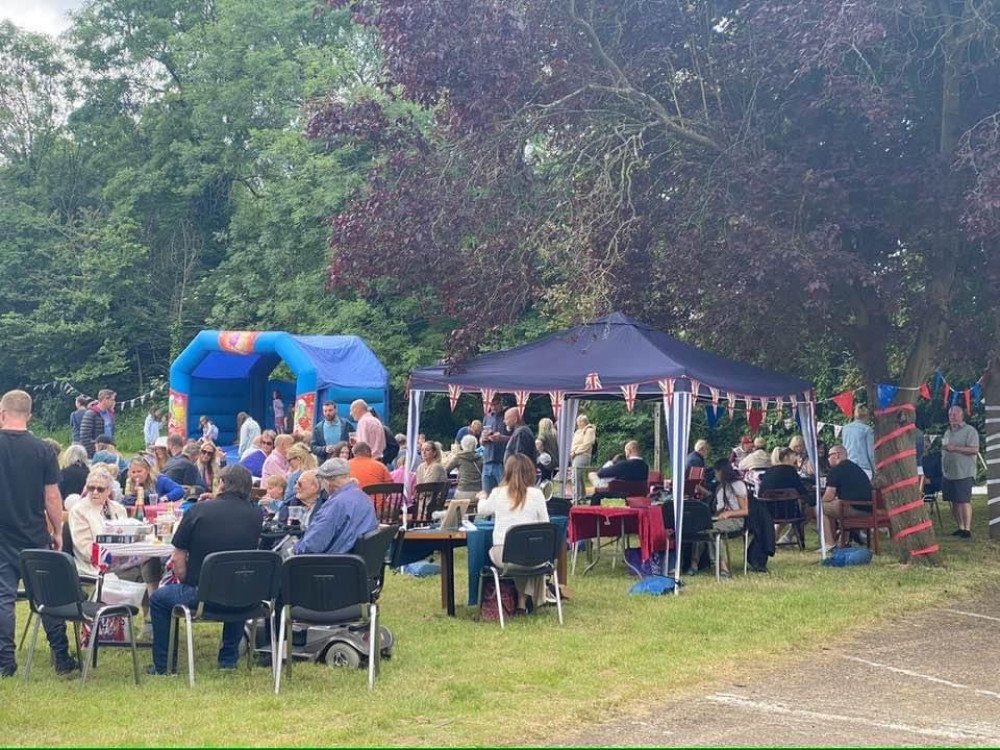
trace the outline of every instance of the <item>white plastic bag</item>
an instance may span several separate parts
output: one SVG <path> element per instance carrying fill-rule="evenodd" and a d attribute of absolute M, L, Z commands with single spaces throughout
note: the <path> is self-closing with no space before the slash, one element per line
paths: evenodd
<path fill-rule="evenodd" d="M 140 607 L 147 590 L 146 585 L 141 582 L 134 582 L 121 579 L 112 572 L 105 576 L 101 592 L 101 601 L 106 604 L 129 604 L 135 607 Z"/>

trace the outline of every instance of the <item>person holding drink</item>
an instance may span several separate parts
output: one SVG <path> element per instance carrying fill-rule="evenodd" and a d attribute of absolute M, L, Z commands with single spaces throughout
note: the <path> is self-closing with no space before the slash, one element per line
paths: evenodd
<path fill-rule="evenodd" d="M 483 450 L 482 489 L 487 495 L 500 484 L 504 473 L 504 455 L 507 443 L 511 434 L 504 422 L 504 403 L 502 398 L 498 393 L 492 400 L 489 411 L 483 418 L 483 428 L 480 440 Z"/>

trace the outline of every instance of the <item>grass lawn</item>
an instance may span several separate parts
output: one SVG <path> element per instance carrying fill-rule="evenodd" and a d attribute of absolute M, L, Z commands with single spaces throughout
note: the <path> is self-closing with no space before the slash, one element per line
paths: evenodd
<path fill-rule="evenodd" d="M 439 607 L 439 580 L 389 577 L 383 599 L 383 621 L 397 636 L 396 654 L 383 668 L 375 693 L 367 693 L 365 672 L 302 664 L 276 698 L 271 689 L 268 669 L 221 674 L 213 669 L 219 625 L 198 625 L 196 647 L 197 685 L 189 691 L 185 677 L 147 678 L 138 689 L 132 684 L 128 651 L 106 651 L 87 686 L 53 675 L 42 635 L 32 678 L 26 686 L 20 678 L 0 681 L 0 718 L 6 745 L 414 745 L 542 744 L 579 730 L 588 723 L 634 709 L 639 704 L 681 694 L 771 655 L 783 658 L 827 644 L 893 615 L 981 592 L 995 582 L 1000 546 L 986 542 L 985 507 L 979 500 L 975 542 L 942 538 L 947 568 L 907 568 L 888 553 L 869 567 L 836 570 L 819 567 L 815 552 L 780 551 L 771 562 L 772 573 L 716 584 L 712 575 L 695 576 L 679 597 L 628 597 L 631 581 L 620 565 L 612 572 L 607 558 L 589 576 L 570 578 L 574 598 L 565 606 L 566 626 L 558 626 L 554 608 L 514 621 L 502 632 L 496 623 L 477 622 L 474 611 L 459 606 L 459 618 L 448 619 Z M 464 556 L 458 555 L 456 589 L 464 604 Z M 140 654 L 143 669 L 150 659 L 147 652 Z"/>

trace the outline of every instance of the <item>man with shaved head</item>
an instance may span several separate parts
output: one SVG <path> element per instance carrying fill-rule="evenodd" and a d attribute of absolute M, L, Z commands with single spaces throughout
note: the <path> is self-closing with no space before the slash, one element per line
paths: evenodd
<path fill-rule="evenodd" d="M 511 434 L 506 446 L 504 457 L 504 463 L 511 456 L 517 454 L 527 455 L 534 464 L 537 457 L 537 451 L 535 443 L 535 437 L 529 426 L 524 423 L 520 410 L 515 407 L 510 407 L 504 414 L 504 424 Z"/>
<path fill-rule="evenodd" d="M 649 466 L 641 456 L 638 441 L 630 440 L 624 444 L 624 459 L 605 467 L 601 468 L 593 478 L 599 481 L 595 484 L 599 488 L 591 498 L 591 505 L 600 505 L 603 498 L 620 496 L 605 491 L 611 480 L 642 482 L 647 482 L 649 474 Z"/>
<path fill-rule="evenodd" d="M 371 449 L 371 456 L 377 460 L 381 461 L 386 444 L 385 430 L 381 422 L 372 412 L 368 404 L 362 399 L 353 401 L 350 407 L 351 418 L 357 423 L 356 441 L 366 443 Z"/>

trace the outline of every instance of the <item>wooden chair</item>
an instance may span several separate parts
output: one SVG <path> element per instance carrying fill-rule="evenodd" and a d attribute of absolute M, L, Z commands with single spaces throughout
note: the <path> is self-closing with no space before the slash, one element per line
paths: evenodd
<path fill-rule="evenodd" d="M 684 495 L 685 499 L 699 499 L 697 495 L 697 487 L 701 486 L 705 476 L 705 467 L 691 467 L 688 471 L 684 487 Z"/>
<path fill-rule="evenodd" d="M 890 520 L 881 493 L 877 490 L 873 490 L 871 502 L 871 512 L 863 515 L 845 515 L 845 506 L 856 507 L 870 504 L 863 501 L 849 501 L 841 500 L 841 511 L 837 521 L 839 525 L 839 533 L 838 542 L 842 547 L 849 538 L 849 531 L 863 530 L 867 532 L 867 546 L 873 549 L 876 555 L 880 553 L 879 538 L 879 528 L 890 528 Z"/>
<path fill-rule="evenodd" d="M 767 509 L 772 519 L 775 524 L 790 524 L 793 530 L 800 550 L 805 550 L 804 528 L 806 519 L 803 510 L 803 498 L 796 489 L 773 489 L 761 492 L 757 498 Z"/>
<path fill-rule="evenodd" d="M 378 521 L 383 525 L 399 525 L 402 521 L 403 510 L 405 505 L 404 490 L 404 485 L 400 483 L 384 483 L 365 486 L 363 490 L 373 501 Z"/>
<path fill-rule="evenodd" d="M 447 482 L 419 483 L 414 489 L 414 502 L 411 507 L 412 523 L 413 527 L 426 526 L 433 524 L 433 514 L 444 510 L 448 498 L 449 486 Z"/>

